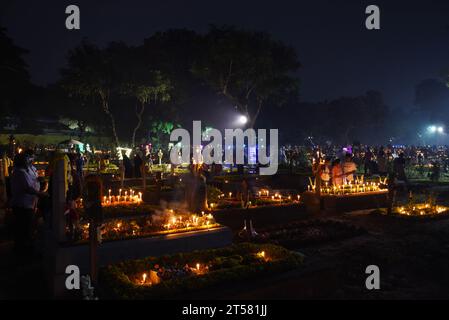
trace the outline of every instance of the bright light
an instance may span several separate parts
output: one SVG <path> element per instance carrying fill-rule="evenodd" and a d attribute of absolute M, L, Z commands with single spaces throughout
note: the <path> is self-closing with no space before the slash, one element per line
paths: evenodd
<path fill-rule="evenodd" d="M 444 134 L 444 127 L 442 126 L 430 125 L 429 127 L 428 125 L 427 131 L 431 134 L 439 133 L 440 134 Z"/>
<path fill-rule="evenodd" d="M 127 157 L 130 157 L 131 155 L 132 150 L 131 148 L 121 147 L 117 147 L 116 149 L 118 158 L 120 159 L 118 160 L 123 160 L 123 157 L 122 152 L 124 151 Z"/>
<path fill-rule="evenodd" d="M 248 122 L 248 120 L 246 116 L 242 115 L 240 116 L 239 116 L 238 120 L 239 124 L 244 125 Z"/>

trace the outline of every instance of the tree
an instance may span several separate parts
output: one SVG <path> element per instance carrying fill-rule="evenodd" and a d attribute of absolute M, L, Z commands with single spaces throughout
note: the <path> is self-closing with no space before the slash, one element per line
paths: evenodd
<path fill-rule="evenodd" d="M 241 113 L 249 119 L 248 127 L 254 127 L 258 116 L 263 106 L 268 103 L 281 104 L 291 95 L 296 95 L 298 88 L 298 79 L 292 75 L 300 66 L 295 50 L 274 39 L 268 34 L 264 32 L 255 32 L 236 29 L 232 27 L 216 27 L 212 26 L 209 32 L 202 38 L 203 54 L 192 68 L 193 73 L 202 79 L 214 89 L 231 101 Z"/>
<path fill-rule="evenodd" d="M 169 121 L 156 120 L 151 123 L 150 135 L 151 133 L 151 141 L 153 145 L 155 150 L 161 149 L 165 149 L 163 146 L 168 144 L 170 134 L 173 129 L 174 129 L 175 125 L 174 123 Z"/>
<path fill-rule="evenodd" d="M 6 29 L 0 27 L 0 93 L 0 107 L 3 112 L 7 114 L 13 114 L 20 110 L 19 106 L 23 107 L 24 97 L 27 95 L 23 94 L 30 89 L 31 85 L 28 71 L 28 67 L 23 58 L 23 57 L 28 51 L 15 45 L 12 39 L 7 36 Z"/>
<path fill-rule="evenodd" d="M 145 68 L 145 64 L 138 63 L 133 66 L 128 68 L 129 75 L 123 84 L 121 91 L 124 94 L 135 98 L 137 102 L 135 109 L 137 120 L 136 126 L 134 127 L 131 139 L 131 143 L 132 147 L 135 147 L 136 135 L 141 126 L 146 104 L 153 102 L 165 102 L 169 101 L 171 97 L 170 93 L 172 88 L 170 80 L 159 71 L 150 71 Z M 132 60 L 136 62 L 140 60 Z"/>
<path fill-rule="evenodd" d="M 163 32 L 158 32 L 143 41 L 142 52 L 146 64 L 151 66 L 153 70 L 158 70 L 170 80 L 171 84 L 171 102 L 178 104 L 183 104 L 190 99 L 197 86 L 199 86 L 199 81 L 192 74 L 191 70 L 201 53 L 201 38 L 196 32 L 186 29 L 170 29 Z"/>
<path fill-rule="evenodd" d="M 70 95 L 60 86 L 56 85 L 50 85 L 45 88 L 41 98 L 35 101 L 35 106 L 44 116 L 48 117 L 57 115 L 61 123 L 78 132 L 78 138 L 82 141 L 85 137 L 87 133 L 95 131 L 102 132 L 105 124 L 102 118 L 102 112 L 95 103 L 95 99 L 91 97 L 87 97 Z"/>
<path fill-rule="evenodd" d="M 113 137 L 113 142 L 116 147 L 119 147 L 119 140 L 116 128 L 115 118 L 110 107 L 110 98 L 113 91 L 117 88 L 121 75 L 119 71 L 124 62 L 124 54 L 128 48 L 124 43 L 110 43 L 107 48 L 101 49 L 96 46 L 85 41 L 82 41 L 81 45 L 70 51 L 68 57 L 68 67 L 62 70 L 62 77 L 61 84 L 69 93 L 79 97 L 99 99 L 101 107 L 105 115 L 109 118 Z"/>

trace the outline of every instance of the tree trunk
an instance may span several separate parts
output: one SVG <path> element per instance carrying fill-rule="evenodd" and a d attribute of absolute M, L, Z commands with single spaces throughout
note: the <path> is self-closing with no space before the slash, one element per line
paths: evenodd
<path fill-rule="evenodd" d="M 103 94 L 102 97 L 103 109 L 106 115 L 109 116 L 111 123 L 112 132 L 115 146 L 116 148 L 119 147 L 119 141 L 116 129 L 115 119 L 113 115 L 110 111 L 107 99 L 106 98 Z"/>
<path fill-rule="evenodd" d="M 247 129 L 248 128 L 254 129 L 255 124 L 258 117 L 260 113 L 262 106 L 262 101 L 260 101 L 259 100 L 257 109 L 253 116 L 250 116 L 248 109 L 248 106 L 245 107 L 246 111 L 245 111 L 247 118 L 248 116 L 249 122 Z"/>
<path fill-rule="evenodd" d="M 145 109 L 145 103 L 143 102 L 141 102 L 141 108 L 139 112 L 137 110 L 137 105 L 136 108 L 136 115 L 138 119 L 138 121 L 135 128 L 134 127 L 132 138 L 132 146 L 134 149 L 135 145 L 136 134 L 141 125 L 142 121 L 142 117 Z"/>

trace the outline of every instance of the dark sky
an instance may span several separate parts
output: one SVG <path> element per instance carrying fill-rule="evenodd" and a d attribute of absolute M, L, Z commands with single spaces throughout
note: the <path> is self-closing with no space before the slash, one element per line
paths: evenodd
<path fill-rule="evenodd" d="M 370 89 L 382 91 L 388 104 L 394 107 L 410 107 L 413 103 L 414 86 L 421 80 L 431 77 L 439 77 L 444 70 L 449 70 L 449 1 L 357 1 L 353 0 L 279 1 L 233 1 L 194 1 L 169 0 L 153 1 L 120 1 L 42 0 L 38 1 L 2 0 L 0 24 L 8 28 L 9 34 L 18 45 L 30 50 L 28 61 L 33 81 L 38 84 L 45 84 L 57 80 L 59 68 L 63 66 L 67 50 L 75 46 L 85 37 L 101 45 L 113 40 L 121 40 L 136 45 L 156 31 L 184 27 L 205 32 L 209 24 L 229 24 L 241 27 L 268 31 L 277 38 L 295 47 L 303 66 L 300 71 L 302 100 L 315 101 L 334 98 L 344 95 L 359 95 Z M 365 7 L 369 4 L 378 4 L 381 10 L 381 31 L 369 31 L 365 29 Z M 69 4 L 79 5 L 81 13 L 81 31 L 70 31 L 65 29 L 65 7 Z"/>

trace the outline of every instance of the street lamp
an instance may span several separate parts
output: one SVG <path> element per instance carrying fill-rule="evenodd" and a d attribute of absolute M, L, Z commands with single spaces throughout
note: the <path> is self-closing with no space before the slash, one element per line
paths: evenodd
<path fill-rule="evenodd" d="M 240 115 L 238 119 L 238 123 L 241 125 L 245 125 L 248 121 L 248 118 L 244 115 Z"/>
<path fill-rule="evenodd" d="M 440 134 L 444 134 L 444 127 L 442 126 L 441 126 L 432 125 L 428 126 L 427 130 L 430 134 L 434 134 L 436 133 Z"/>

